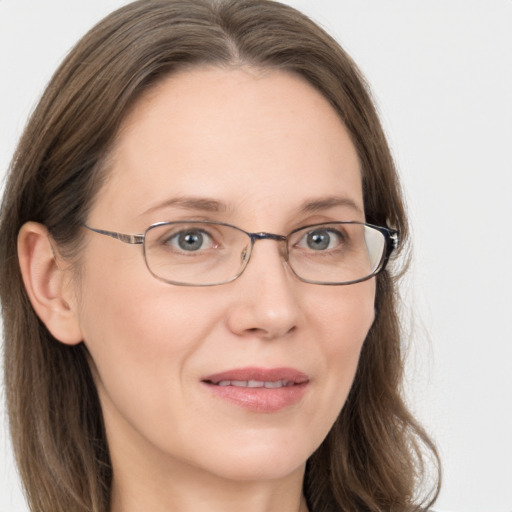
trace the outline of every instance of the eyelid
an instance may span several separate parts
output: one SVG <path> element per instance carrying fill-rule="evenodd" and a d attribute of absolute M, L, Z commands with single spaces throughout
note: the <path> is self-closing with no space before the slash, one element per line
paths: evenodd
<path fill-rule="evenodd" d="M 342 222 L 353 223 L 355 222 L 360 223 L 365 223 L 365 218 L 359 219 L 354 216 L 327 215 L 323 215 L 315 214 L 315 215 L 300 219 L 300 221 L 292 223 L 295 227 L 288 233 L 291 233 L 297 230 L 310 226 L 322 225 L 335 224 Z"/>
<path fill-rule="evenodd" d="M 215 231 L 215 226 L 211 225 L 210 229 L 208 229 L 208 224 L 206 228 L 200 224 L 188 224 L 185 222 L 181 225 L 169 225 L 168 227 L 162 235 L 162 237 L 173 237 L 185 232 L 196 232 L 203 233 L 212 239 L 212 231 Z"/>

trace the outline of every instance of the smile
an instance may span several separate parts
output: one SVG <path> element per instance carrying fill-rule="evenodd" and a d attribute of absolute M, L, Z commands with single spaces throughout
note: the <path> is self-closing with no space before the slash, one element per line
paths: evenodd
<path fill-rule="evenodd" d="M 252 367 L 243 368 L 230 370 L 209 376 L 201 380 L 212 395 L 234 405 L 253 412 L 264 413 L 277 412 L 298 403 L 303 397 L 310 383 L 309 377 L 304 373 L 292 368 L 280 368 L 268 369 Z"/>

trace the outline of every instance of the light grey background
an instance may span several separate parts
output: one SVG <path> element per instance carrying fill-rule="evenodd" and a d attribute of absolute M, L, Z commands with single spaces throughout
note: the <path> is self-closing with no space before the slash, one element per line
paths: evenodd
<path fill-rule="evenodd" d="M 288 1 L 324 25 L 349 51 L 369 79 L 400 170 L 408 200 L 414 239 L 414 262 L 404 288 L 404 319 L 411 326 L 407 392 L 412 406 L 438 443 L 444 464 L 444 487 L 437 508 L 457 512 L 512 512 L 512 0 L 344 0 Z M 85 31 L 111 10 L 127 2 L 119 0 L 0 0 L 0 175 L 4 174 L 19 134 L 45 83 L 67 51 Z M 4 420 L 0 427 L 0 512 L 26 512 L 13 464 Z"/>

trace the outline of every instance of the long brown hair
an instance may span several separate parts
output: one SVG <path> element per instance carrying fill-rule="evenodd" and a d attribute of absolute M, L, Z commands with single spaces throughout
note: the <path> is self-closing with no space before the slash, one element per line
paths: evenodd
<path fill-rule="evenodd" d="M 124 7 L 104 19 L 81 40 L 58 69 L 32 115 L 13 158 L 1 210 L 0 231 L 0 292 L 3 305 L 6 397 L 14 449 L 31 510 L 39 512 L 108 512 L 112 471 L 99 401 L 88 364 L 85 345 L 67 346 L 55 340 L 35 314 L 25 292 L 17 262 L 16 241 L 21 226 L 29 220 L 44 224 L 64 252 L 79 259 L 80 231 L 106 171 L 105 162 L 124 117 L 143 92 L 176 70 L 208 64 L 220 66 L 246 65 L 292 71 L 304 77 L 327 98 L 348 129 L 361 161 L 366 219 L 371 223 L 399 228 L 402 244 L 409 234 L 397 173 L 366 84 L 352 60 L 331 37 L 306 17 L 290 7 L 266 0 L 140 0 Z M 439 489 L 438 472 L 422 497 L 417 493 L 427 474 L 425 460 L 431 458 L 438 469 L 438 458 L 434 445 L 406 408 L 402 394 L 403 359 L 397 305 L 396 283 L 399 273 L 391 268 L 377 276 L 376 318 L 363 347 L 357 374 L 346 404 L 324 442 L 307 462 L 304 490 L 311 512 L 324 512 L 328 510 L 406 512 L 431 504 Z"/>

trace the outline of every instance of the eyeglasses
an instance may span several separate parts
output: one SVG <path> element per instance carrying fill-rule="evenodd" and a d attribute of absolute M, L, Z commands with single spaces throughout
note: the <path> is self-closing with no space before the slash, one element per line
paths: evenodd
<path fill-rule="evenodd" d="M 146 265 L 154 277 L 170 284 L 188 286 L 210 286 L 228 283 L 239 277 L 248 265 L 255 242 L 259 240 L 275 240 L 283 245 L 282 255 L 293 273 L 303 282 L 325 285 L 345 285 L 360 282 L 369 279 L 384 269 L 392 252 L 398 245 L 398 231 L 391 229 L 353 221 L 324 223 L 305 226 L 294 230 L 285 236 L 266 232 L 250 233 L 230 224 L 216 222 L 191 220 L 193 221 L 162 222 L 151 225 L 143 234 L 130 235 L 87 227 L 91 231 L 117 239 L 125 243 L 142 245 Z"/>

